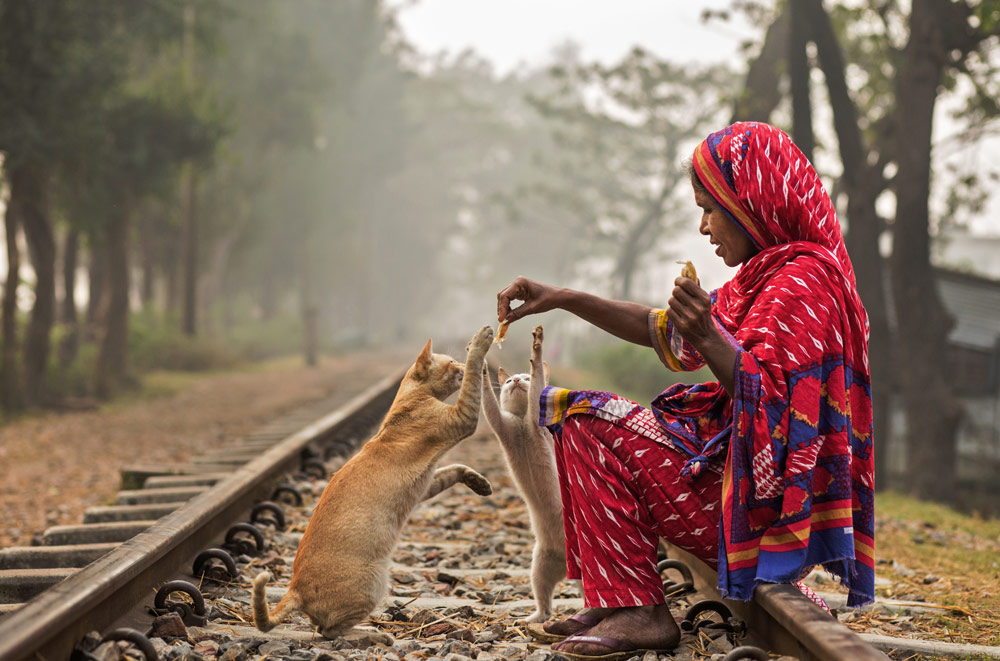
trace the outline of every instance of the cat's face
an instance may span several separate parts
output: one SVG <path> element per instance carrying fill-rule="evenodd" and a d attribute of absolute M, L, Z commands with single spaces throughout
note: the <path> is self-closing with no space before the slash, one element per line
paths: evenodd
<path fill-rule="evenodd" d="M 449 356 L 442 354 L 431 353 L 431 339 L 426 344 L 405 378 L 410 381 L 416 386 L 427 391 L 438 399 L 443 400 L 458 390 L 461 386 L 464 374 L 464 364 L 458 362 Z"/>
<path fill-rule="evenodd" d="M 500 404 L 502 409 L 512 414 L 520 416 L 526 414 L 528 403 L 528 394 L 531 376 L 525 373 L 512 375 L 508 375 L 502 368 L 498 373 L 498 380 L 501 387 L 500 396 Z"/>

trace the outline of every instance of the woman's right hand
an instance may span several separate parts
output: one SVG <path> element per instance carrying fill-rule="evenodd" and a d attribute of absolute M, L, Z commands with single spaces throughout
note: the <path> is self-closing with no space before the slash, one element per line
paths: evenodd
<path fill-rule="evenodd" d="M 531 314 L 535 314 L 547 311 L 557 307 L 557 296 L 558 288 L 520 276 L 497 294 L 497 305 L 498 321 L 512 322 Z M 509 307 L 512 301 L 523 301 L 521 306 L 514 308 Z"/>

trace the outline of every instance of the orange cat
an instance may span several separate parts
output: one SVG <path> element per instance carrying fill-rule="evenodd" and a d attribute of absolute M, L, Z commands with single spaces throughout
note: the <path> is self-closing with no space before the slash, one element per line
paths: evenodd
<path fill-rule="evenodd" d="M 435 470 L 436 463 L 448 450 L 475 432 L 479 414 L 484 359 L 493 338 L 493 330 L 486 325 L 470 340 L 465 366 L 446 355 L 432 354 L 429 340 L 404 378 L 379 431 L 330 480 L 300 542 L 293 565 L 293 576 L 287 593 L 269 614 L 264 590 L 270 575 L 265 571 L 254 579 L 252 601 L 255 626 L 262 631 L 271 630 L 288 611 L 303 610 L 324 637 L 332 638 L 345 634 L 375 610 L 389 590 L 389 561 L 405 522 L 417 503 L 461 481 L 480 496 L 492 493 L 491 485 L 482 475 L 463 465 L 456 464 Z M 457 390 L 461 390 L 454 406 L 442 402 Z M 392 638 L 386 634 L 368 631 L 391 644 Z"/>

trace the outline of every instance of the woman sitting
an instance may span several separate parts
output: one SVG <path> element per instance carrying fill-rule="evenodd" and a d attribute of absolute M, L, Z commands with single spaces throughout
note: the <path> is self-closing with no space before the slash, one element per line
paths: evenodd
<path fill-rule="evenodd" d="M 733 279 L 709 294 L 690 278 L 678 277 L 666 310 L 607 299 L 518 277 L 498 294 L 498 318 L 509 322 L 559 307 L 624 340 L 654 348 L 667 369 L 694 370 L 706 365 L 719 381 L 667 389 L 647 409 L 612 393 L 547 388 L 543 393 L 541 420 L 554 434 L 564 510 L 569 578 L 582 579 L 585 609 L 566 620 L 545 624 L 548 632 L 570 636 L 554 649 L 578 657 L 630 650 L 675 648 L 681 634 L 665 603 L 661 579 L 656 569 L 658 538 L 662 538 L 716 567 L 722 596 L 748 601 L 760 583 L 797 583 L 816 564 L 834 573 L 849 590 L 849 606 L 871 602 L 874 592 L 873 446 L 867 320 L 833 206 L 813 167 L 783 131 L 763 123 L 737 123 L 708 136 L 695 150 L 690 171 L 696 204 L 703 210 L 699 229 L 728 266 L 740 266 Z"/>

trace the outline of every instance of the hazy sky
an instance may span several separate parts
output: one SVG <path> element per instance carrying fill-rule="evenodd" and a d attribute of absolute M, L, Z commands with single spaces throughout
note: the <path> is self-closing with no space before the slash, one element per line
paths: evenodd
<path fill-rule="evenodd" d="M 727 24 L 716 19 L 705 25 L 700 18 L 703 9 L 726 9 L 729 0 L 602 0 L 421 0 L 411 5 L 405 0 L 389 0 L 389 6 L 402 7 L 400 22 L 406 35 L 421 50 L 433 52 L 442 50 L 457 51 L 470 47 L 492 61 L 501 73 L 506 73 L 523 61 L 538 63 L 546 58 L 555 44 L 571 39 L 581 45 L 583 59 L 610 62 L 621 58 L 637 43 L 665 58 L 674 61 L 709 61 L 736 60 L 742 40 L 758 38 L 760 33 L 736 15 Z"/>
<path fill-rule="evenodd" d="M 406 36 L 420 50 L 427 53 L 446 51 L 454 53 L 470 48 L 491 61 L 500 73 L 507 73 L 523 62 L 535 64 L 544 62 L 556 45 L 569 39 L 579 43 L 583 60 L 617 61 L 637 44 L 671 61 L 730 62 L 737 71 L 745 70 L 745 61 L 739 46 L 746 40 L 759 41 L 763 33 L 762 26 L 753 26 L 740 14 L 734 14 L 727 23 L 716 19 L 706 24 L 700 18 L 705 9 L 723 10 L 729 7 L 729 0 L 447 0 L 386 0 L 391 7 L 400 7 L 399 22 Z M 949 158 L 976 164 L 982 172 L 1000 170 L 1000 139 L 990 138 Z M 970 223 L 972 232 L 1000 236 L 1000 194 L 993 194 L 984 212 Z M 944 103 L 939 103 L 934 138 L 939 141 L 954 131 Z M 943 164 L 939 159 L 934 165 L 939 169 Z"/>

